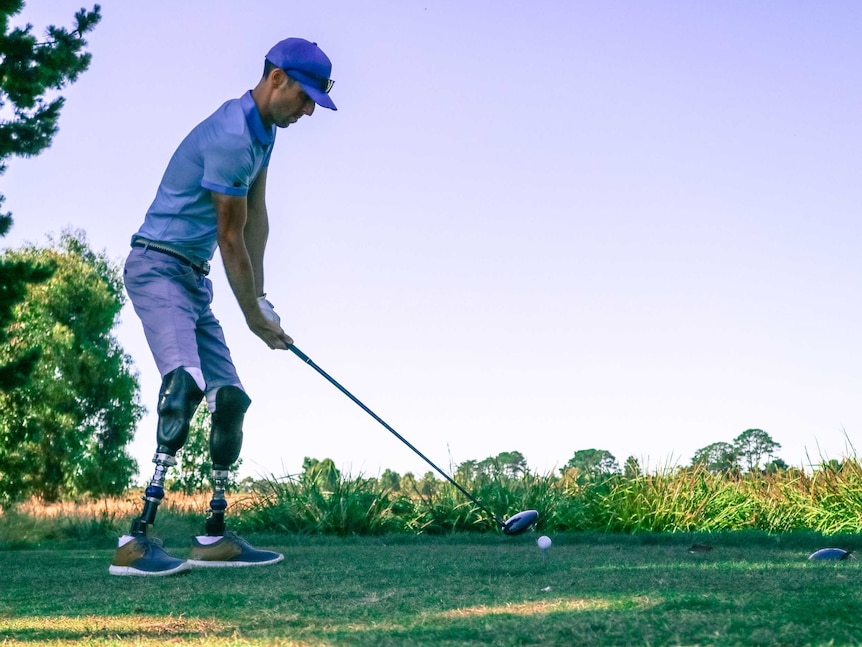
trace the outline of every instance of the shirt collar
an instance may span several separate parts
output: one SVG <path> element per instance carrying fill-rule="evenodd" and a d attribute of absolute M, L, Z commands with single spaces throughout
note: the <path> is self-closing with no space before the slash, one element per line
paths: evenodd
<path fill-rule="evenodd" d="M 274 142 L 275 130 L 274 124 L 271 129 L 267 129 L 263 124 L 259 111 L 249 90 L 240 99 L 240 103 L 243 109 L 248 125 L 251 131 L 259 142 L 265 146 L 269 146 Z"/>

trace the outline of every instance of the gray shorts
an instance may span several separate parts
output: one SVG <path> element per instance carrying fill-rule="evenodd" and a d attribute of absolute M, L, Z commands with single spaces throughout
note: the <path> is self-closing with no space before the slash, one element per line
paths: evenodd
<path fill-rule="evenodd" d="M 208 391 L 222 386 L 233 385 L 242 388 L 220 325 L 210 308 L 213 294 L 211 281 L 181 261 L 158 251 L 134 247 L 125 262 L 124 283 L 136 313 L 142 322 L 147 341 L 162 377 L 180 367 L 198 368 L 202 372 Z"/>

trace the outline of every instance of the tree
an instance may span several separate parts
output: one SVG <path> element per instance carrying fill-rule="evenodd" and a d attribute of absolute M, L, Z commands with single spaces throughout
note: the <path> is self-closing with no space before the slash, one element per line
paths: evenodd
<path fill-rule="evenodd" d="M 502 470 L 503 474 L 511 478 L 517 478 L 523 475 L 527 468 L 527 463 L 526 459 L 520 451 L 510 451 L 508 452 L 503 452 L 497 455 L 496 461 Z"/>
<path fill-rule="evenodd" d="M 487 457 L 477 463 L 477 476 L 484 477 L 490 477 L 492 478 L 499 475 L 499 466 L 494 457 Z"/>
<path fill-rule="evenodd" d="M 709 445 L 696 451 L 692 458 L 692 465 L 701 466 L 711 472 L 717 473 L 735 470 L 739 467 L 739 456 L 735 447 L 729 443 L 723 442 L 717 442 Z"/>
<path fill-rule="evenodd" d="M 776 457 L 764 465 L 763 470 L 768 473 L 773 474 L 781 472 L 785 472 L 790 469 L 789 465 L 782 459 L 780 457 Z"/>
<path fill-rule="evenodd" d="M 642 472 L 639 460 L 634 456 L 630 455 L 625 461 L 623 469 L 624 476 L 629 479 L 633 479 L 639 477 L 642 473 Z"/>
<path fill-rule="evenodd" d="M 436 478 L 434 472 L 428 471 L 423 476 L 422 480 L 416 484 L 416 491 L 424 497 L 429 498 L 435 495 L 439 489 L 440 483 Z"/>
<path fill-rule="evenodd" d="M 83 52 L 86 42 L 82 36 L 93 29 L 101 17 L 98 4 L 90 13 L 82 9 L 75 14 L 76 27 L 71 31 L 53 26 L 47 27 L 47 39 L 41 42 L 32 35 L 32 25 L 10 30 L 9 19 L 20 13 L 24 6 L 23 0 L 1 0 L 0 5 L 0 107 L 9 118 L 0 121 L 0 176 L 6 171 L 8 158 L 15 156 L 34 156 L 49 146 L 58 129 L 58 120 L 64 100 L 61 96 L 49 101 L 45 96 L 49 91 L 59 90 L 76 79 L 89 66 L 91 55 Z M 23 261 L 3 260 L 0 264 L 0 344 L 9 338 L 8 328 L 14 307 L 25 297 L 28 285 L 44 282 L 52 275 L 53 267 L 49 264 L 37 264 Z M 19 347 L 13 355 L 0 364 L 0 392 L 24 386 L 39 360 L 41 345 L 35 344 L 29 347 Z M 0 238 L 7 234 L 12 224 L 11 213 L 0 213 Z M 5 197 L 0 195 L 0 207 Z"/>
<path fill-rule="evenodd" d="M 590 449 L 576 451 L 573 456 L 561 470 L 562 474 L 571 469 L 577 469 L 579 473 L 585 476 L 596 476 L 612 474 L 618 474 L 620 470 L 615 457 L 608 450 Z"/>
<path fill-rule="evenodd" d="M 464 461 L 458 465 L 455 471 L 455 481 L 466 483 L 471 483 L 475 480 L 479 473 L 479 466 L 477 460 L 470 460 Z"/>
<path fill-rule="evenodd" d="M 62 496 L 120 494 L 128 485 L 138 466 L 125 450 L 144 411 L 140 403 L 140 387 L 131 360 L 112 333 L 125 300 L 119 267 L 90 249 L 82 232 L 64 232 L 59 241 L 44 249 L 30 246 L 0 254 L 1 261 L 30 263 L 35 266 L 50 265 L 57 269 L 45 283 L 30 286 L 23 301 L 14 308 L 8 338 L 0 344 L 0 365 L 17 356 L 20 348 L 31 348 L 42 343 L 43 350 L 26 385 L 0 393 L 0 497 L 8 499 L 36 495 L 52 501 Z"/>
<path fill-rule="evenodd" d="M 401 478 L 399 474 L 387 468 L 382 474 L 379 480 L 379 486 L 384 491 L 398 492 L 400 490 Z"/>
<path fill-rule="evenodd" d="M 55 268 L 51 265 L 35 265 L 31 262 L 0 260 L 0 343 L 7 341 L 10 334 L 8 329 L 14 307 L 24 299 L 29 285 L 41 283 L 50 278 Z M 7 391 L 23 386 L 28 380 L 41 354 L 41 345 L 37 344 L 31 347 L 18 349 L 4 364 L 0 364 L 0 392 Z"/>
<path fill-rule="evenodd" d="M 341 480 L 341 476 L 332 459 L 328 458 L 321 460 L 305 457 L 303 461 L 303 471 L 300 477 L 300 482 L 303 486 L 316 488 L 324 492 L 333 492 L 337 490 Z"/>
<path fill-rule="evenodd" d="M 522 475 L 527 469 L 527 461 L 521 452 L 517 451 L 511 451 L 507 452 L 502 452 L 495 456 L 489 457 L 477 463 L 474 461 L 465 462 L 460 465 L 465 471 L 474 469 L 477 476 L 482 475 L 494 478 L 504 477 L 517 478 Z"/>
<path fill-rule="evenodd" d="M 734 439 L 734 448 L 743 463 L 743 467 L 747 467 L 748 471 L 756 471 L 760 469 L 760 462 L 765 457 L 771 458 L 777 450 L 781 448 L 781 445 L 773 440 L 766 432 L 760 429 L 748 429 Z"/>
<path fill-rule="evenodd" d="M 400 482 L 400 491 L 403 493 L 412 493 L 417 491 L 417 482 L 415 476 L 412 472 L 407 472 L 401 477 Z"/>
<path fill-rule="evenodd" d="M 170 482 L 169 490 L 178 490 L 186 494 L 192 494 L 203 491 L 212 486 L 212 466 L 209 441 L 212 424 L 212 417 L 205 400 L 199 404 L 191 422 L 188 438 L 181 449 L 177 453 L 177 477 Z M 238 471 L 243 461 L 239 458 L 231 467 L 229 473 L 229 484 L 236 484 L 238 480 Z"/>
<path fill-rule="evenodd" d="M 823 471 L 827 471 L 837 473 L 841 473 L 844 469 L 847 462 L 836 459 L 829 459 L 821 462 L 819 468 Z"/>

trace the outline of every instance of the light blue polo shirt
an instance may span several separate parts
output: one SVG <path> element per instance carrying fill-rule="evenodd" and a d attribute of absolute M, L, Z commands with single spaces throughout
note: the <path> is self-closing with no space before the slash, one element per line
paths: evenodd
<path fill-rule="evenodd" d="M 257 175 L 268 165 L 276 134 L 275 124 L 269 130 L 264 126 L 250 91 L 238 99 L 227 101 L 214 113 L 193 129 L 181 143 L 168 164 L 155 198 L 137 235 L 150 240 L 165 242 L 184 251 L 191 257 L 211 260 L 217 245 L 217 218 L 210 191 L 235 196 L 246 196 Z"/>

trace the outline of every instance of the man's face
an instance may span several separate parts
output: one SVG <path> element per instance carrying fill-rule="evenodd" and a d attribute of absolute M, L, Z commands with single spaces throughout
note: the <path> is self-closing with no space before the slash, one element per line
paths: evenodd
<path fill-rule="evenodd" d="M 294 123 L 303 116 L 314 114 L 315 103 L 305 92 L 299 83 L 286 77 L 284 82 L 278 85 L 274 90 L 272 94 L 271 112 L 274 123 L 281 128 L 285 128 Z"/>

